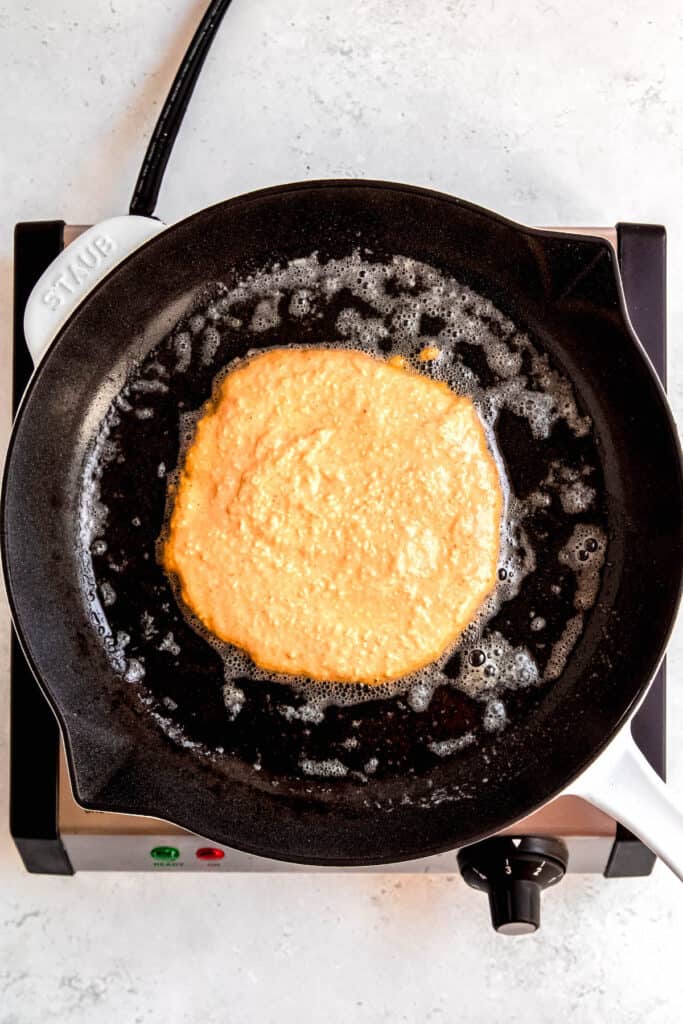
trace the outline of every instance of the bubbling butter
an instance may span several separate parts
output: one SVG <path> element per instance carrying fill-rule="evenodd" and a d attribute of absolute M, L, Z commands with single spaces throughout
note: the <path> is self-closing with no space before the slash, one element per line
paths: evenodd
<path fill-rule="evenodd" d="M 166 416 L 174 401 L 174 384 L 186 382 L 195 369 L 213 375 L 217 385 L 254 355 L 277 344 L 279 333 L 300 337 L 295 347 L 305 349 L 308 339 L 324 337 L 325 346 L 365 353 L 397 369 L 416 371 L 475 403 L 503 491 L 497 583 L 470 625 L 430 665 L 374 685 L 321 682 L 260 667 L 243 649 L 216 637 L 194 616 L 188 621 L 220 655 L 224 665 L 226 718 L 238 724 L 243 706 L 244 680 L 287 683 L 303 701 L 290 714 L 316 728 L 329 704 L 344 706 L 396 696 L 417 714 L 424 713 L 438 687 L 451 687 L 482 703 L 487 732 L 506 725 L 505 693 L 550 682 L 561 675 L 598 595 L 608 547 L 598 457 L 591 420 L 578 407 L 570 381 L 528 335 L 485 298 L 437 268 L 399 255 L 382 259 L 361 249 L 340 259 L 323 260 L 316 254 L 262 269 L 229 284 L 211 283 L 194 310 L 137 364 L 101 424 L 84 464 L 79 525 L 84 600 L 114 667 L 138 688 L 146 708 L 152 698 L 141 675 L 146 644 L 160 645 L 169 626 L 156 633 L 163 610 L 150 603 L 139 622 L 126 620 L 119 600 L 102 607 L 119 585 L 121 571 L 108 551 L 109 513 L 100 483 L 127 454 L 116 446 L 121 424 L 144 422 L 152 407 L 165 403 Z M 511 414 L 526 425 L 528 435 L 542 446 L 557 428 L 584 449 L 580 460 L 549 443 L 546 466 L 532 492 L 519 496 L 509 484 L 497 437 L 504 416 Z M 524 599 L 527 581 L 535 581 L 537 563 L 550 544 L 554 564 L 545 566 L 550 610 L 534 594 L 526 637 L 517 630 L 503 636 L 506 603 Z M 181 439 L 180 466 L 193 442 L 208 387 L 194 404 L 175 409 Z M 165 706 L 159 702 L 158 721 L 173 740 L 196 746 Z M 459 736 L 438 739 L 438 756 L 457 756 Z M 178 470 L 164 462 L 153 473 L 172 487 L 178 483 Z M 550 511 L 555 517 L 555 533 L 545 540 L 536 520 Z M 168 385 L 168 390 L 135 387 L 143 379 Z M 132 638 L 128 647 L 118 641 L 121 627 Z M 374 755 L 367 760 L 367 776 L 378 770 Z M 164 646 L 169 658 L 183 641 Z M 294 703 L 284 689 L 286 709 Z M 426 350 L 437 358 L 419 359 Z M 181 663 L 185 652 L 172 655 Z M 154 559 L 153 549 L 141 557 Z"/>

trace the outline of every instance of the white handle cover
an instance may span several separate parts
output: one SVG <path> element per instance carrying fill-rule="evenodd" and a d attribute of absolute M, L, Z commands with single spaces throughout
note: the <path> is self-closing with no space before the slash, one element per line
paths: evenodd
<path fill-rule="evenodd" d="M 666 785 L 650 765 L 633 740 L 629 725 L 617 736 L 596 760 L 567 790 L 566 794 L 581 797 L 612 816 L 635 834 L 683 880 L 683 813 L 672 802 Z"/>
<path fill-rule="evenodd" d="M 165 228 L 165 224 L 152 218 L 136 216 L 123 216 L 109 219 L 87 229 L 60 253 L 41 276 L 32 291 L 26 306 L 24 318 L 24 329 L 26 340 L 34 365 L 38 364 L 59 330 L 74 310 L 97 283 L 128 255 L 150 238 Z"/>

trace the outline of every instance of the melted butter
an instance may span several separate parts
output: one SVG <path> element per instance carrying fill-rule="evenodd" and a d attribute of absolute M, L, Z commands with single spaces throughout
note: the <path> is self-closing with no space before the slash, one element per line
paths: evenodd
<path fill-rule="evenodd" d="M 503 499 L 497 469 L 472 400 L 454 394 L 449 387 L 357 350 L 319 349 L 275 349 L 259 355 L 226 376 L 199 421 L 181 473 L 162 555 L 166 570 L 178 578 L 182 600 L 213 635 L 248 652 L 262 669 L 323 681 L 379 683 L 398 678 L 432 662 L 462 634 L 496 584 Z"/>

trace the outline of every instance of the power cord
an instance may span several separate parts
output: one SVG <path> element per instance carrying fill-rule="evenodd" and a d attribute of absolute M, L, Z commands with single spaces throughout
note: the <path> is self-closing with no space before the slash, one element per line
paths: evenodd
<path fill-rule="evenodd" d="M 185 113 L 209 50 L 224 15 L 233 0 L 211 0 L 196 32 L 193 37 L 175 77 L 149 142 L 134 190 L 129 210 L 130 215 L 153 216 L 166 167 Z"/>

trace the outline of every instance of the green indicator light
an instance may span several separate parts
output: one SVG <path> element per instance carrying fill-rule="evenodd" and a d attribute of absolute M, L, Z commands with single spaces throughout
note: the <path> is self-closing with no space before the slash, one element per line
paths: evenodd
<path fill-rule="evenodd" d="M 153 859 L 159 861 L 174 861 L 178 859 L 180 855 L 179 849 L 171 846 L 157 846 L 151 849 L 150 854 Z"/>

